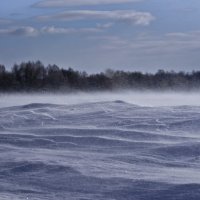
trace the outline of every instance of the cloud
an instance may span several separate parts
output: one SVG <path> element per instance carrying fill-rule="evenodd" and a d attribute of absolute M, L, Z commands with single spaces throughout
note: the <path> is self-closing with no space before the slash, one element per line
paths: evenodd
<path fill-rule="evenodd" d="M 77 29 L 73 28 L 58 28 L 53 26 L 49 26 L 47 27 L 43 27 L 40 31 L 41 33 L 46 34 L 64 34 L 79 33 L 92 33 L 101 32 L 102 30 L 103 29 L 95 28 L 81 28 Z"/>
<path fill-rule="evenodd" d="M 38 35 L 38 31 L 35 28 L 28 26 L 24 27 L 10 28 L 4 29 L 0 29 L 0 35 L 8 35 L 21 36 L 25 36 L 32 37 Z"/>
<path fill-rule="evenodd" d="M 105 29 L 99 27 L 95 28 L 67 28 L 50 26 L 46 26 L 39 29 L 34 28 L 29 26 L 25 27 L 20 27 L 14 28 L 0 29 L 0 35 L 20 36 L 32 37 L 37 36 L 43 34 L 52 34 L 50 35 L 57 34 L 69 34 L 78 33 L 76 34 L 83 33 L 96 33 L 101 32 Z"/>
<path fill-rule="evenodd" d="M 110 4 L 114 4 L 127 3 L 131 3 L 140 1 L 142 0 L 44 0 L 32 5 L 35 7 L 57 7 L 70 6 L 74 6 L 91 5 L 95 5 Z"/>
<path fill-rule="evenodd" d="M 119 37 L 99 37 L 99 40 L 101 40 L 101 48 L 110 50 L 110 49 L 118 51 L 134 52 L 136 56 L 137 55 L 153 55 L 157 56 L 163 54 L 169 55 L 176 54 L 176 55 L 180 53 L 181 54 L 185 52 L 190 52 L 195 51 L 200 49 L 200 31 L 195 31 L 191 32 L 174 32 L 168 33 L 158 37 L 149 35 L 140 35 L 132 39 L 123 39 Z"/>
<path fill-rule="evenodd" d="M 182 40 L 187 40 L 191 39 L 196 40 L 198 41 L 200 38 L 200 31 L 191 31 L 189 32 L 176 32 L 168 33 L 167 32 L 166 37 L 173 39 Z"/>
<path fill-rule="evenodd" d="M 84 10 L 75 10 L 73 11 L 68 11 L 64 12 L 54 15 L 39 16 L 38 19 L 39 20 L 61 20 L 65 21 L 82 20 L 89 20 L 94 19 L 111 20 L 121 22 L 127 22 L 132 24 L 141 25 L 149 25 L 152 20 L 154 20 L 154 18 L 151 13 L 145 12 L 140 12 L 129 10 L 124 10 L 108 11 L 104 11 Z"/>

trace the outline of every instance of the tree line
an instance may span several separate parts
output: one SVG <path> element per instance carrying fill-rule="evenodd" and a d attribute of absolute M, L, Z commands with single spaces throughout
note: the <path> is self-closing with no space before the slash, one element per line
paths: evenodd
<path fill-rule="evenodd" d="M 60 68 L 56 65 L 51 65 L 45 66 L 39 61 L 34 62 L 28 61 L 30 62 L 23 62 L 20 64 L 14 64 L 11 70 L 7 71 L 4 65 L 0 65 L 0 92 L 19 91 L 70 91 L 76 90 L 91 91 L 123 89 L 148 90 L 177 90 L 175 89 L 183 90 L 200 89 L 200 71 L 194 71 L 189 73 L 183 72 L 179 72 L 159 70 L 155 73 L 128 72 L 117 70 L 116 71 L 109 69 L 102 73 L 90 74 L 90 75 L 85 72 L 76 71 L 71 68 L 66 69 Z"/>

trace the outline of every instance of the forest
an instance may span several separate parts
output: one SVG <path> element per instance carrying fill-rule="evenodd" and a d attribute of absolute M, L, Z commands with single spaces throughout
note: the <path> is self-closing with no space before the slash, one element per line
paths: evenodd
<path fill-rule="evenodd" d="M 136 71 L 133 72 L 109 69 L 104 72 L 100 73 L 92 74 L 88 74 L 84 71 L 77 71 L 70 68 L 66 69 L 60 68 L 56 65 L 52 65 L 44 66 L 41 61 L 33 62 L 29 61 L 27 62 L 23 62 L 20 64 L 14 64 L 11 70 L 7 70 L 4 65 L 0 65 L 0 91 L 3 92 L 38 92 L 53 91 L 73 91 L 77 90 L 82 91 L 91 91 L 112 90 L 123 89 L 146 90 L 193 90 L 200 89 L 200 71 L 184 72 L 179 72 L 159 70 L 155 73 L 144 73 Z"/>

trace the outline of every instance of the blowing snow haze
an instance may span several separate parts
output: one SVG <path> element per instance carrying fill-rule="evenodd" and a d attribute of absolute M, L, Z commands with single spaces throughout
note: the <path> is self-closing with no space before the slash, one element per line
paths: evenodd
<path fill-rule="evenodd" d="M 23 93 L 5 94 L 5 93 L 0 95 L 0 108 L 7 107 L 28 105 L 29 104 L 44 104 L 67 105 L 74 105 L 90 103 L 107 102 L 116 102 L 120 101 L 132 104 L 132 105 L 143 106 L 155 107 L 166 106 L 200 106 L 200 94 L 195 92 L 153 92 L 122 91 L 117 92 L 79 92 L 67 94 L 62 94 L 58 93 L 54 94 L 50 93 L 44 94 L 40 93 L 30 94 Z"/>

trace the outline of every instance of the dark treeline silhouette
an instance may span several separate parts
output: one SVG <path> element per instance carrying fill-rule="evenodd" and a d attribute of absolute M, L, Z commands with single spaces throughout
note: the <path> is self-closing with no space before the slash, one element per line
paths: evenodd
<path fill-rule="evenodd" d="M 101 90 L 128 89 L 132 89 L 141 90 L 145 89 L 150 90 L 177 90 L 175 89 L 183 90 L 200 89 L 200 71 L 194 71 L 190 73 L 169 71 L 171 72 L 160 70 L 156 74 L 148 73 L 134 72 L 114 71 L 109 69 L 105 71 L 107 72 L 88 75 L 86 72 L 82 72 L 76 71 L 70 68 L 68 69 L 62 69 L 55 65 L 49 65 L 46 67 L 39 61 L 35 62 L 24 62 L 20 64 L 15 64 L 11 70 L 7 71 L 4 65 L 0 65 L 0 91 L 4 92 L 13 91 L 61 91 L 80 90 L 87 91 L 92 90 L 96 91 Z"/>

